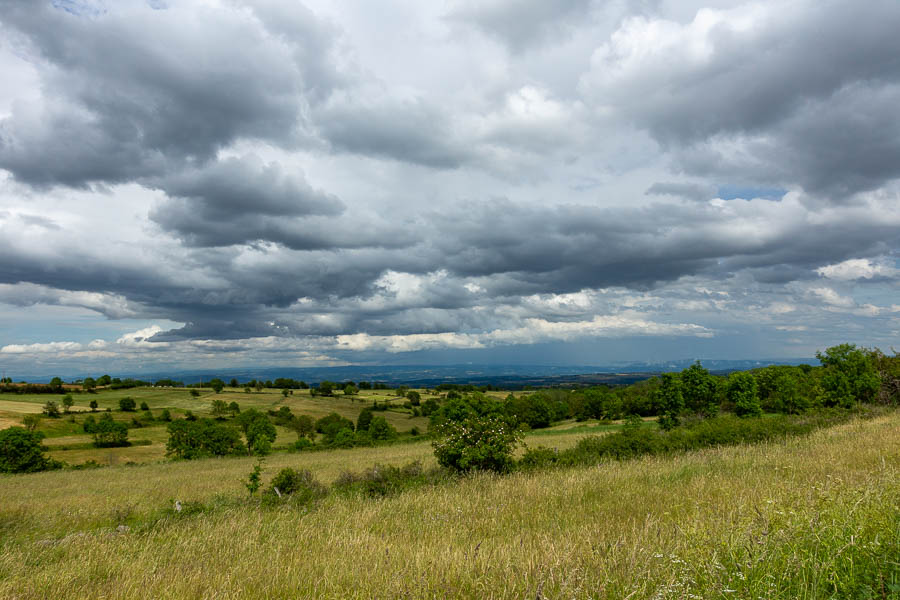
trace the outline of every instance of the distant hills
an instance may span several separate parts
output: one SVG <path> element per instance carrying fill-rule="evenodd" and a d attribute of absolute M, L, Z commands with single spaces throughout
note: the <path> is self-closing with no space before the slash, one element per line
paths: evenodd
<path fill-rule="evenodd" d="M 492 385 L 508 389 L 567 385 L 626 384 L 645 379 L 659 373 L 683 370 L 698 359 L 682 359 L 662 362 L 632 362 L 596 366 L 500 365 L 463 364 L 459 365 L 409 365 L 314 367 L 297 368 L 287 367 L 250 367 L 213 370 L 176 370 L 154 373 L 109 373 L 118 377 L 132 377 L 150 381 L 167 378 L 194 383 L 218 377 L 226 381 L 235 378 L 242 382 L 254 379 L 266 381 L 281 378 L 290 378 L 314 384 L 323 380 L 338 381 L 362 381 L 381 382 L 394 386 L 403 384 L 419 387 L 433 387 L 442 383 Z M 699 359 L 706 368 L 713 372 L 722 374 L 734 371 L 751 369 L 774 364 L 794 365 L 803 363 L 818 364 L 818 359 L 721 360 Z M 51 379 L 47 377 L 30 379 L 37 382 Z M 89 373 L 95 377 L 102 373 Z"/>

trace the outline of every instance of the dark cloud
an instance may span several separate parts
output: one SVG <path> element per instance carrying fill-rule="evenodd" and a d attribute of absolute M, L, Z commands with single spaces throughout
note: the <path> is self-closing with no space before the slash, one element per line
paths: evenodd
<path fill-rule="evenodd" d="M 434 168 L 456 168 L 472 159 L 475 153 L 465 147 L 445 114 L 436 107 L 421 99 L 397 100 L 384 96 L 366 97 L 366 90 L 356 90 L 354 96 L 343 95 L 335 98 L 316 113 L 320 134 L 338 151 L 391 159 Z"/>
<path fill-rule="evenodd" d="M 894 116 L 900 80 L 900 4 L 889 0 L 867 3 L 863 11 L 854 3 L 745 6 L 730 13 L 709 13 L 676 30 L 669 30 L 661 44 L 649 21 L 630 21 L 626 26 L 627 35 L 605 47 L 595 60 L 594 73 L 583 80 L 583 88 L 600 102 L 611 103 L 641 126 L 646 128 L 674 154 L 683 168 L 694 175 L 728 175 L 744 182 L 780 185 L 799 183 L 808 191 L 840 199 L 851 193 L 875 188 L 898 175 L 898 129 Z"/>
<path fill-rule="evenodd" d="M 48 3 L 4 1 L 1 19 L 4 31 L 23 40 L 28 50 L 38 56 L 43 98 L 36 104 L 16 106 L 12 115 L 0 122 L 0 166 L 12 172 L 19 180 L 33 184 L 82 186 L 94 182 L 120 182 L 208 161 L 220 149 L 241 138 L 289 141 L 299 135 L 305 98 L 322 97 L 338 83 L 327 51 L 330 37 L 301 6 L 291 11 L 295 21 L 281 19 L 272 11 L 256 7 L 263 20 L 248 19 L 241 11 L 208 7 L 199 11 L 171 9 L 159 10 L 131 1 L 113 11 L 91 16 L 66 11 Z M 274 36 L 262 23 L 277 27 Z"/>

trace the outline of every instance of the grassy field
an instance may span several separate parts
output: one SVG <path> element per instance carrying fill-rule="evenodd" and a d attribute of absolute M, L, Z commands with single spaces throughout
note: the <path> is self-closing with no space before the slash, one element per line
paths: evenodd
<path fill-rule="evenodd" d="M 404 400 L 389 390 L 362 390 L 356 397 L 346 397 L 339 393 L 333 397 L 311 397 L 308 390 L 296 390 L 285 398 L 279 390 L 246 393 L 241 389 L 227 388 L 219 394 L 210 389 L 200 389 L 200 397 L 193 397 L 186 388 L 136 388 L 124 390 L 101 390 L 94 394 L 75 394 L 72 413 L 57 419 L 43 418 L 38 429 L 46 435 L 45 443 L 52 458 L 74 465 L 92 460 L 105 465 L 154 462 L 165 459 L 165 445 L 168 438 L 165 422 L 157 421 L 129 430 L 129 440 L 141 444 L 122 448 L 91 448 L 92 436 L 83 433 L 82 424 L 90 413 L 89 402 L 96 399 L 99 412 L 111 408 L 114 419 L 129 422 L 135 417 L 143 421 L 143 411 L 123 412 L 118 410 L 120 399 L 127 396 L 133 398 L 138 406 L 145 402 L 157 420 L 165 408 L 175 419 L 189 410 L 199 416 L 210 416 L 212 399 L 220 399 L 228 403 L 237 402 L 242 409 L 254 408 L 263 411 L 288 406 L 294 414 L 306 414 L 316 419 L 335 412 L 355 422 L 361 410 L 375 401 L 390 404 L 391 409 L 379 413 L 402 434 L 416 427 L 421 431 L 427 430 L 427 418 L 413 416 L 403 405 Z M 32 395 L 0 394 L 0 428 L 21 424 L 25 414 L 41 414 L 41 407 L 50 399 L 62 407 L 60 395 L 36 394 Z M 275 446 L 290 444 L 297 439 L 296 434 L 279 426 Z M 433 396 L 422 394 L 423 401 Z"/>
<path fill-rule="evenodd" d="M 860 420 L 779 443 L 705 450 L 670 458 L 651 458 L 586 468 L 497 476 L 473 476 L 454 483 L 417 489 L 381 500 L 332 495 L 313 508 L 260 508 L 240 485 L 254 461 L 241 458 L 44 473 L 0 478 L 0 597 L 13 599 L 52 598 L 699 598 L 898 598 L 900 591 L 900 415 L 896 412 L 870 420 Z M 325 483 L 344 469 L 431 459 L 427 443 L 306 454 L 279 454 L 267 459 L 264 481 L 285 465 L 310 469 Z M 185 516 L 170 511 L 173 499 L 205 503 L 207 512 Z M 578 429 L 532 440 L 549 445 L 563 445 L 585 434 Z"/>

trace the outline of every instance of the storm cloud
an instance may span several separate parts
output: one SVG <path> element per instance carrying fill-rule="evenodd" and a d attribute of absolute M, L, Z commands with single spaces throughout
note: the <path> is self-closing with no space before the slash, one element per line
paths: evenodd
<path fill-rule="evenodd" d="M 391 2 L 376 19 L 368 7 L 318 2 L 151 3 L 86 0 L 73 2 L 0 2 L 0 64 L 12 85 L 0 92 L 0 319 L 11 333 L 0 344 L 5 360 L 63 361 L 148 360 L 161 364 L 208 360 L 328 364 L 408 353 L 426 361 L 441 349 L 511 352 L 514 348 L 595 340 L 597 351 L 582 364 L 617 355 L 610 340 L 637 339 L 635 349 L 679 338 L 687 354 L 718 353 L 737 338 L 772 356 L 809 356 L 824 345 L 847 340 L 882 346 L 898 333 L 900 218 L 900 58 L 900 8 L 893 2 L 692 3 L 632 2 L 455 2 L 448 7 Z"/>

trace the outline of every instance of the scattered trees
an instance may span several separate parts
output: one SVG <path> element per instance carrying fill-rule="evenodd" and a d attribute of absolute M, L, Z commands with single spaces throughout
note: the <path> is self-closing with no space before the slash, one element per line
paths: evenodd
<path fill-rule="evenodd" d="M 124 423 L 115 421 L 109 413 L 105 413 L 92 427 L 93 439 L 94 446 L 99 448 L 128 446 L 128 426 Z M 87 421 L 84 429 L 87 431 Z"/>

